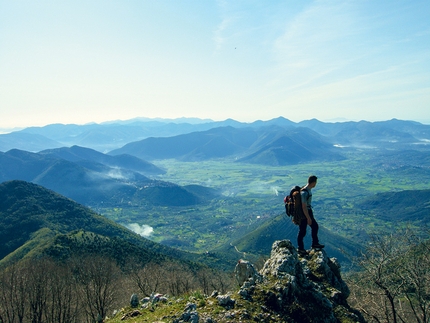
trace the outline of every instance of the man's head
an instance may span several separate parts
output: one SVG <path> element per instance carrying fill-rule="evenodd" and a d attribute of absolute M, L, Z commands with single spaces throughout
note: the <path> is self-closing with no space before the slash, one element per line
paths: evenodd
<path fill-rule="evenodd" d="M 309 175 L 308 182 L 308 186 L 312 188 L 316 186 L 317 182 L 317 176 L 313 175 L 311 175 L 310 177 Z"/>

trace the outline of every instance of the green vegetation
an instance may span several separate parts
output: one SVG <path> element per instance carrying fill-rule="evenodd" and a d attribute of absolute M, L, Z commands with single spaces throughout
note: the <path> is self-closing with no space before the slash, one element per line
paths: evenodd
<path fill-rule="evenodd" d="M 216 315 L 224 310 L 208 295 L 214 289 L 225 290 L 231 282 L 231 277 L 217 269 L 227 269 L 229 273 L 239 257 L 262 263 L 275 239 L 295 239 L 298 230 L 284 214 L 283 199 L 293 185 L 303 185 L 310 174 L 318 174 L 319 180 L 315 193 L 314 207 L 328 255 L 343 262 L 361 248 L 366 251 L 358 264 L 364 271 L 350 276 L 351 296 L 361 309 L 369 312 L 375 301 L 367 295 L 384 294 L 373 316 L 379 313 L 395 318 L 428 317 L 428 250 L 428 233 L 418 234 L 416 228 L 429 224 L 430 168 L 413 153 L 407 157 L 370 150 L 343 152 L 347 158 L 335 162 L 311 163 L 280 167 L 240 163 L 230 159 L 193 162 L 166 160 L 153 162 L 167 172 L 156 177 L 166 185 L 156 186 L 126 201 L 103 207 L 101 202 L 93 206 L 93 211 L 51 191 L 27 182 L 15 181 L 0 184 L 0 298 L 0 322 L 5 311 L 16 305 L 9 303 L 12 295 L 18 295 L 27 312 L 35 295 L 28 296 L 33 287 L 41 284 L 53 293 L 60 277 L 74 283 L 68 287 L 75 298 L 70 306 L 83 309 L 92 304 L 81 295 L 89 295 L 85 287 L 100 274 L 106 274 L 104 280 L 113 298 L 107 309 L 122 308 L 110 322 L 117 322 L 132 309 L 123 307 L 132 291 L 147 296 L 154 292 L 173 294 L 168 304 L 160 303 L 143 310 L 138 322 L 171 319 L 180 315 L 188 302 L 195 302 L 199 310 Z M 154 231 L 148 236 L 152 241 L 144 239 L 121 226 L 130 224 L 149 225 Z M 240 318 L 252 317 L 258 313 L 245 302 L 238 300 Z M 406 234 L 390 235 L 394 230 L 409 228 Z M 269 298 L 269 290 L 262 290 L 261 301 Z M 185 197 L 191 198 L 187 206 L 179 202 Z M 104 307 L 90 312 L 107 314 Z M 145 198 L 155 199 L 158 203 L 148 203 Z M 74 314 L 77 322 L 84 312 Z M 380 238 L 372 233 L 389 233 Z M 59 309 L 52 298 L 52 309 Z M 394 304 L 387 310 L 387 300 Z M 61 322 L 52 317 L 48 322 Z"/>
<path fill-rule="evenodd" d="M 3 261 L 23 258 L 29 253 L 37 254 L 41 250 L 53 248 L 48 242 L 58 235 L 67 235 L 76 230 L 82 230 L 102 236 L 116 237 L 158 252 L 194 261 L 201 260 L 208 264 L 233 264 L 240 257 L 266 257 L 274 240 L 279 239 L 295 240 L 297 229 L 284 214 L 283 198 L 295 184 L 303 185 L 310 174 L 317 174 L 320 179 L 315 190 L 314 209 L 321 228 L 322 241 L 327 244 L 332 255 L 342 260 L 341 252 L 352 256 L 368 238 L 370 232 L 390 232 L 396 228 L 428 224 L 430 170 L 422 160 L 422 154 L 401 154 L 385 153 L 378 150 L 342 150 L 345 159 L 334 162 L 310 163 L 287 166 L 266 166 L 242 163 L 227 158 L 208 161 L 184 162 L 173 160 L 154 161 L 156 165 L 167 172 L 156 177 L 166 185 L 156 186 L 148 194 L 156 195 L 157 203 L 148 203 L 142 194 L 115 204 L 99 202 L 92 206 L 93 212 L 49 190 L 42 193 L 35 186 L 16 183 L 11 189 L 19 192 L 18 196 L 2 191 L 3 199 L 0 203 L 3 211 L 0 229 L 1 257 L 6 257 Z M 146 237 L 163 245 L 156 244 L 132 234 L 119 225 L 149 225 L 153 231 Z M 176 204 L 184 196 L 194 196 L 200 203 Z M 196 254 L 182 253 L 176 249 L 195 252 Z M 165 187 L 171 187 L 168 195 L 163 191 Z"/>
<path fill-rule="evenodd" d="M 192 254 L 184 252 L 158 244 L 143 238 L 120 225 L 71 200 L 35 184 L 22 181 L 11 181 L 0 184 L 0 194 L 2 198 L 0 202 L 0 253 L 0 267 L 6 267 L 24 259 L 34 259 L 46 254 L 56 259 L 65 260 L 74 255 L 98 254 L 112 258 L 120 265 L 124 265 L 131 256 L 136 262 L 145 263 L 149 261 L 163 261 L 167 259 L 175 259 L 191 265 L 197 263 L 215 264 L 221 267 L 226 266 L 226 262 L 212 256 Z"/>
<path fill-rule="evenodd" d="M 405 219 L 399 219 L 399 214 L 384 215 L 386 205 L 375 205 L 371 209 L 364 203 L 379 193 L 391 194 L 406 190 L 425 190 L 430 188 L 430 171 L 428 167 L 409 166 L 421 164 L 420 160 L 410 159 L 406 162 L 394 158 L 392 154 L 386 154 L 372 150 L 342 151 L 347 158 L 341 161 L 318 163 L 310 163 L 287 166 L 266 166 L 241 163 L 228 159 L 194 162 L 182 162 L 175 160 L 160 160 L 153 163 L 166 170 L 165 174 L 156 178 L 182 185 L 196 184 L 219 190 L 222 196 L 192 207 L 123 206 L 116 208 L 97 208 L 98 212 L 122 224 L 135 223 L 150 225 L 154 230 L 149 239 L 186 250 L 197 251 L 212 250 L 226 245 L 259 227 L 266 221 L 284 213 L 282 197 L 296 184 L 304 185 L 309 174 L 315 174 L 320 178 L 315 190 L 314 207 L 317 218 L 321 226 L 338 235 L 362 243 L 369 233 L 383 230 L 387 232 L 405 225 Z M 409 225 L 421 225 L 426 218 L 412 215 L 406 220 Z M 421 203 L 416 208 L 422 208 Z M 285 216 L 284 221 L 290 221 Z"/>

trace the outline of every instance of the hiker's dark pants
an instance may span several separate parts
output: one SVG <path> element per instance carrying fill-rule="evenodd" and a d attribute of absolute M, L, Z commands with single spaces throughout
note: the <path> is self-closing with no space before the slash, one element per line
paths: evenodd
<path fill-rule="evenodd" d="M 318 244 L 319 242 L 318 235 L 318 231 L 319 227 L 317 222 L 315 220 L 313 214 L 312 209 L 308 209 L 309 216 L 310 216 L 312 220 L 312 224 L 310 225 L 311 229 L 312 241 L 312 245 Z M 299 231 L 297 239 L 298 247 L 300 249 L 304 249 L 304 243 L 303 241 L 306 234 L 307 226 L 307 220 L 306 218 L 300 223 L 299 227 Z"/>

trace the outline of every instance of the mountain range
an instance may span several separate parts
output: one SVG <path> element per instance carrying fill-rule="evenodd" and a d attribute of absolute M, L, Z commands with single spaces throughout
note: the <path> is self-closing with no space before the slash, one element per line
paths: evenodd
<path fill-rule="evenodd" d="M 149 138 L 136 142 L 130 143 L 119 149 L 111 151 L 108 155 L 129 154 L 147 160 L 168 159 L 172 158 L 184 161 L 197 161 L 227 157 L 241 162 L 254 163 L 273 166 L 293 164 L 301 162 L 318 160 L 322 161 L 335 160 L 341 160 L 342 157 L 335 148 L 320 135 L 307 128 L 296 128 L 287 130 L 280 127 L 242 128 L 220 127 L 204 131 L 163 138 Z"/>
<path fill-rule="evenodd" d="M 148 175 L 157 175 L 165 173 L 165 171 L 151 163 L 127 154 L 123 154 L 112 156 L 104 154 L 92 149 L 78 146 L 73 146 L 69 148 L 65 147 L 61 148 L 45 150 L 41 151 L 40 154 L 45 156 L 62 159 L 73 162 L 80 163 L 88 166 L 88 162 L 95 164 L 102 164 L 114 168 L 119 168 L 126 169 Z"/>
<path fill-rule="evenodd" d="M 364 122 L 324 123 L 314 119 L 296 123 L 282 117 L 267 121 L 258 121 L 247 124 L 228 119 L 222 122 L 180 123 L 144 120 L 119 123 L 84 125 L 51 125 L 43 127 L 34 127 L 0 136 L 0 143 L 7 141 L 7 145 L 15 148 L 4 152 L 0 152 L 0 181 L 19 179 L 37 183 L 86 205 L 129 203 L 135 204 L 146 203 L 157 205 L 194 205 L 204 201 L 208 194 L 208 189 L 201 187 L 192 191 L 171 183 L 155 180 L 150 177 L 166 172 L 150 162 L 161 159 L 175 159 L 183 161 L 198 161 L 225 158 L 239 162 L 257 164 L 265 166 L 281 166 L 309 162 L 339 161 L 344 159 L 347 149 L 360 149 L 364 147 L 380 147 L 377 153 L 394 154 L 397 161 L 402 155 L 394 151 L 408 151 L 408 161 L 429 159 L 430 126 L 410 121 L 392 120 L 381 122 Z M 22 144 L 31 145 L 38 142 L 33 148 L 41 147 L 41 137 L 45 137 L 49 147 L 54 142 L 83 142 L 82 138 L 93 137 L 96 133 L 100 135 L 94 142 L 106 142 L 109 137 L 115 142 L 125 143 L 122 147 L 103 153 L 92 148 L 77 146 L 54 148 L 33 152 L 17 149 Z M 139 137 L 136 132 L 142 137 L 158 134 L 165 136 L 154 136 L 136 141 L 128 142 Z M 173 136 L 166 136 L 172 133 L 181 133 Z M 216 196 L 214 191 L 208 195 Z M 133 132 L 133 136 L 124 135 Z"/>
<path fill-rule="evenodd" d="M 168 207 L 191 207 L 209 203 L 220 196 L 219 191 L 198 185 L 182 186 L 154 178 L 166 172 L 153 163 L 159 159 L 173 159 L 184 161 L 227 160 L 266 166 L 281 166 L 312 162 L 341 161 L 348 157 L 348 151 L 372 148 L 384 158 L 378 161 L 381 168 L 387 167 L 388 172 L 394 166 L 403 173 L 418 172 L 428 175 L 428 168 L 422 166 L 429 158 L 430 126 L 410 121 L 393 120 L 381 122 L 364 122 L 325 123 L 314 119 L 296 123 L 284 118 L 279 118 L 267 121 L 257 121 L 249 124 L 230 120 L 215 122 L 193 120 L 193 123 L 139 120 L 80 126 L 76 125 L 51 125 L 44 127 L 35 127 L 0 136 L 0 168 L 0 182 L 4 182 L 2 196 L 6 196 L 25 181 L 37 185 L 24 188 L 27 193 L 16 193 L 25 197 L 21 205 L 15 204 L 16 210 L 7 208 L 1 217 L 13 221 L 9 214 L 16 216 L 16 227 L 9 222 L 3 227 L 13 230 L 3 232 L 10 240 L 2 241 L 11 255 L 17 248 L 28 251 L 35 246 L 40 249 L 39 243 L 55 237 L 70 245 L 82 236 L 90 240 L 107 241 L 103 234 L 92 228 L 74 227 L 62 232 L 55 231 L 50 225 L 45 226 L 38 216 L 45 213 L 45 207 L 32 202 L 41 199 L 38 185 L 47 189 L 43 194 L 50 195 L 53 191 L 81 204 L 94 207 L 129 207 L 145 205 Z M 423 201 L 428 201 L 429 191 L 390 192 L 381 193 L 356 204 L 359 209 L 381 215 L 381 219 L 390 220 L 389 216 L 402 221 L 415 221 L 426 216 L 427 206 Z M 282 216 L 273 218 L 239 238 L 213 251 L 217 255 L 238 255 L 235 250 L 260 255 L 269 252 L 271 243 L 275 240 L 287 237 L 293 240 L 296 233 L 296 227 L 286 223 Z M 345 254 L 354 254 L 360 246 L 322 229 L 321 233 L 331 254 L 341 259 L 346 259 Z M 27 235 L 20 231 L 19 225 L 38 228 Z M 410 196 L 411 205 L 406 216 L 402 209 Z M 18 217 L 21 213 L 29 215 L 24 218 Z M 336 247 L 341 240 L 342 250 Z M 38 243 L 32 242 L 32 237 L 37 238 Z M 29 192 L 37 193 L 33 198 Z M 32 209 L 37 212 L 29 216 Z M 60 239 L 58 234 L 67 235 Z M 56 199 L 51 196 L 47 200 Z"/>
<path fill-rule="evenodd" d="M 244 123 L 229 119 L 222 121 L 199 120 L 193 119 L 167 120 L 136 119 L 99 124 L 73 125 L 53 124 L 42 127 L 30 127 L 22 130 L 0 135 L 0 151 L 4 152 L 14 148 L 34 152 L 49 149 L 76 145 L 91 148 L 105 153 L 120 148 L 129 143 L 149 138 L 170 137 L 222 127 L 247 128 L 279 127 L 285 130 L 302 127 L 310 129 L 325 137 L 327 141 L 341 145 L 390 147 L 394 144 L 427 143 L 430 138 L 430 126 L 412 121 L 406 121 L 394 119 L 386 121 L 376 122 L 361 121 L 357 122 L 344 122 L 328 123 L 319 121 L 315 119 L 302 121 L 297 123 L 291 121 L 283 117 L 279 117 L 268 121 L 257 121 L 250 123 Z"/>
<path fill-rule="evenodd" d="M 157 205 L 194 205 L 199 203 L 211 194 L 216 195 L 216 191 L 201 187 L 202 194 L 200 197 L 198 188 L 193 187 L 192 191 L 172 183 L 150 179 L 145 175 L 163 174 L 163 170 L 150 163 L 129 155 L 109 156 L 88 148 L 74 146 L 70 148 L 58 148 L 35 153 L 14 149 L 4 153 L 0 153 L 0 182 L 12 180 L 21 180 L 36 183 L 59 193 L 85 205 L 122 205 L 147 203 Z"/>
<path fill-rule="evenodd" d="M 105 207 L 123 207 L 138 206 L 144 204 L 172 207 L 177 206 L 195 206 L 202 203 L 208 203 L 221 195 L 216 190 L 198 185 L 180 186 L 169 182 L 154 180 L 145 176 L 140 172 L 163 173 L 161 169 L 152 164 L 135 157 L 125 154 L 110 156 L 88 148 L 74 146 L 69 148 L 61 148 L 42 151 L 38 153 L 33 153 L 14 149 L 4 153 L 0 153 L 0 181 L 4 182 L 6 187 L 1 196 L 8 196 L 6 188 L 11 187 L 15 180 L 25 181 L 40 185 L 82 204 L 94 207 L 101 205 Z M 294 240 L 296 233 L 295 225 L 279 225 L 272 220 L 269 225 L 256 230 L 235 242 L 241 249 L 245 250 L 250 254 L 260 255 L 269 252 L 272 240 L 287 237 Z M 327 231 L 323 233 L 323 238 L 331 244 L 328 248 L 332 254 L 343 261 L 347 261 L 343 251 L 333 247 L 340 238 Z M 239 256 L 227 243 L 223 248 L 210 251 L 220 255 Z M 51 239 L 51 231 L 44 230 L 32 233 L 43 239 Z M 25 198 L 22 203 L 26 205 L 24 209 L 17 207 L 22 211 L 32 207 L 38 210 L 42 207 L 31 205 Z M 34 189 L 28 190 L 38 192 L 32 199 L 43 201 L 45 199 L 36 195 L 41 193 Z M 352 245 L 348 253 L 352 254 L 357 251 L 358 245 Z M 24 239 L 27 237 L 12 227 L 10 232 L 14 232 Z M 68 238 L 63 236 L 62 241 L 76 241 L 69 234 Z M 28 221 L 33 221 L 32 216 L 25 212 Z M 76 226 L 73 230 L 88 229 Z M 347 246 L 351 242 L 346 242 L 342 245 Z M 277 233 L 271 236 L 270 231 Z"/>

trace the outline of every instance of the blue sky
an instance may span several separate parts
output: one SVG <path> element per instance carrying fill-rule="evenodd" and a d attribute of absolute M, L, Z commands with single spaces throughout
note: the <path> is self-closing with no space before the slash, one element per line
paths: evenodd
<path fill-rule="evenodd" d="M 288 1 L 212 1 L 208 0 L 182 1 L 78 1 L 6 1 L 0 1 L 0 128 L 21 127 L 54 123 L 87 123 L 139 117 L 161 118 L 195 117 L 222 120 L 229 118 L 247 122 L 270 119 L 282 116 L 294 121 L 316 118 L 323 121 L 362 120 L 374 121 L 395 118 L 430 123 L 430 1 L 340 1 Z"/>

